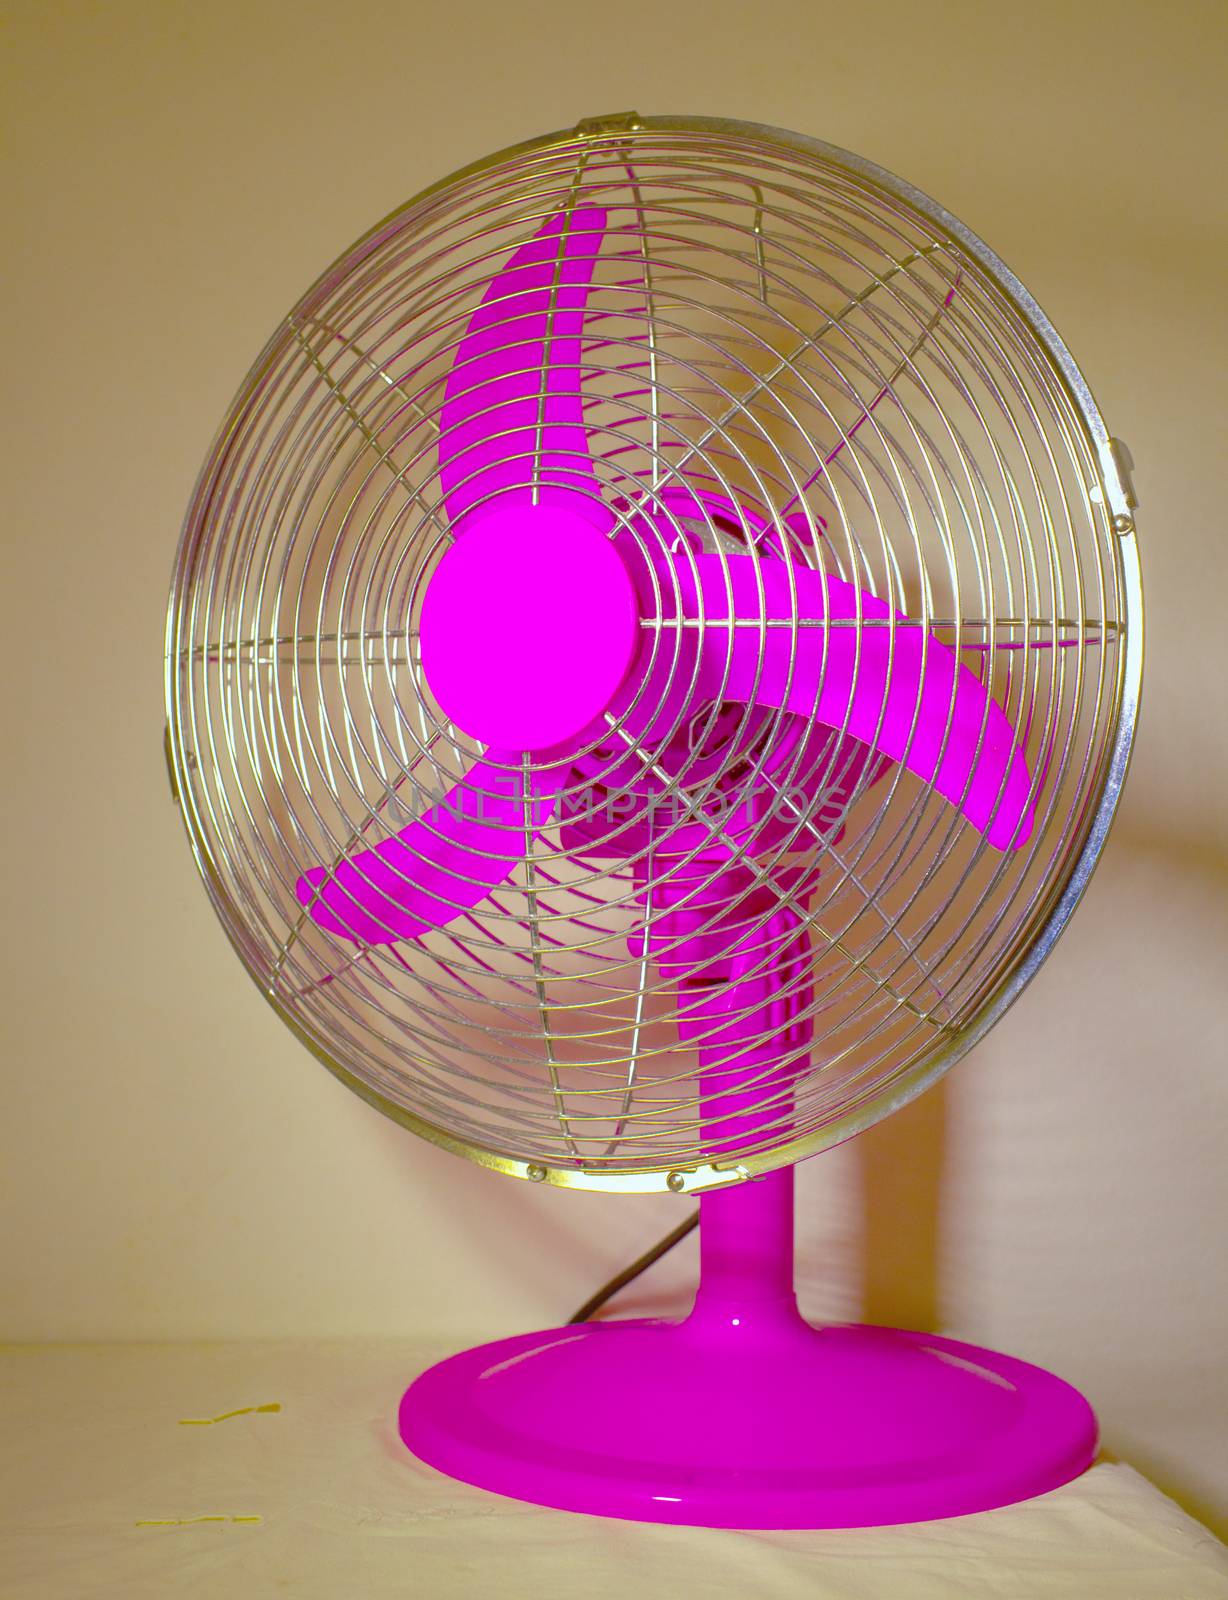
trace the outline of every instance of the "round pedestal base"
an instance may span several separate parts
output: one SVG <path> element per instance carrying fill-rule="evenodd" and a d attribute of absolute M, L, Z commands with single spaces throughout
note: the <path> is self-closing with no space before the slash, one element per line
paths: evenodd
<path fill-rule="evenodd" d="M 797 1319 L 694 1316 L 682 1323 L 618 1322 L 567 1327 L 512 1338 L 458 1354 L 425 1372 L 407 1391 L 400 1406 L 400 1435 L 414 1454 L 452 1477 L 521 1500 L 574 1511 L 653 1522 L 764 1529 L 868 1526 L 950 1517 L 1026 1499 L 1070 1481 L 1092 1463 L 1097 1425 L 1087 1401 L 1063 1380 L 1022 1361 L 938 1336 L 863 1326 L 811 1327 Z"/>

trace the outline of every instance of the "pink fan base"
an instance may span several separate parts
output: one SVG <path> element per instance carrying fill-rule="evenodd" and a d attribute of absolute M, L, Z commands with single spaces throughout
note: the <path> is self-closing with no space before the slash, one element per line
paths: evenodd
<path fill-rule="evenodd" d="M 1096 1420 L 1085 1398 L 1058 1377 L 1020 1360 L 934 1335 L 864 1326 L 812 1327 L 799 1316 L 791 1287 L 791 1172 L 703 1197 L 701 1285 L 693 1310 L 683 1322 L 629 1321 L 571 1326 L 513 1337 L 458 1354 L 428 1370 L 407 1390 L 400 1407 L 400 1435 L 413 1454 L 455 1478 L 517 1499 L 573 1511 L 651 1522 L 742 1528 L 856 1527 L 945 1518 L 1005 1505 L 1058 1487 L 1089 1467 L 1096 1449 Z"/>

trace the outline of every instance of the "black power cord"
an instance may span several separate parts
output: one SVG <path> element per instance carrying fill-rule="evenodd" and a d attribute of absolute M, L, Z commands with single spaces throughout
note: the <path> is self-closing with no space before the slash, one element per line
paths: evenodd
<path fill-rule="evenodd" d="M 637 1278 L 696 1228 L 699 1218 L 699 1211 L 697 1207 L 694 1212 L 631 1264 L 606 1283 L 579 1308 L 568 1320 L 568 1325 L 586 1322 L 617 1293 Z"/>

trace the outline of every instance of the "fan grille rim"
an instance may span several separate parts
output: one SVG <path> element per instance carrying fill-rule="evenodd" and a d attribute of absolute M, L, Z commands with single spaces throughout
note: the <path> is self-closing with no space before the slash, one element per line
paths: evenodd
<path fill-rule="evenodd" d="M 314 1037 L 259 978 L 243 948 L 241 921 L 228 914 L 230 898 L 211 863 L 208 833 L 189 801 L 192 765 L 177 704 L 175 650 L 176 611 L 190 533 L 204 512 L 220 450 L 240 419 L 240 401 L 257 394 L 285 335 L 277 328 L 242 384 L 206 456 L 186 514 L 167 617 L 166 652 L 167 757 L 173 788 L 202 878 L 224 927 L 253 982 L 290 1031 L 351 1091 L 417 1136 L 487 1169 L 552 1186 L 623 1192 L 696 1192 L 730 1185 L 790 1165 L 856 1135 L 910 1102 L 944 1076 L 1004 1015 L 1051 952 L 1083 894 L 1103 851 L 1128 768 L 1141 696 L 1143 600 L 1132 491 L 1113 441 L 1080 368 L 1031 293 L 979 236 L 923 191 L 867 159 L 815 138 L 757 123 L 722 118 L 630 115 L 597 119 L 508 146 L 441 178 L 390 212 L 326 269 L 297 304 L 306 306 L 376 246 L 388 231 L 458 184 L 508 162 L 594 140 L 618 141 L 681 134 L 746 139 L 820 160 L 916 211 L 938 233 L 965 250 L 1027 326 L 1083 429 L 1090 456 L 1098 467 L 1106 517 L 1110 519 L 1123 616 L 1116 666 L 1115 727 L 1103 778 L 1072 866 L 1051 889 L 1051 907 L 1036 934 L 953 1035 L 894 1080 L 818 1130 L 730 1161 L 611 1170 L 534 1162 L 472 1142 L 393 1101 L 356 1074 Z"/>

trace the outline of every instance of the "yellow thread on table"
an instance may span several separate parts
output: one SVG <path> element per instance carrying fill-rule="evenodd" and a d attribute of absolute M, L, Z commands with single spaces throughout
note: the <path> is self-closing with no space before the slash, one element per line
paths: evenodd
<path fill-rule="evenodd" d="M 249 1414 L 272 1413 L 279 1413 L 282 1409 L 281 1404 L 276 1402 L 245 1407 L 224 1413 L 216 1417 L 179 1419 L 179 1425 L 211 1425 L 235 1417 Z"/>
<path fill-rule="evenodd" d="M 194 1517 L 176 1518 L 142 1519 L 135 1522 L 134 1526 L 180 1526 L 198 1523 L 223 1522 L 251 1524 L 262 1522 L 262 1517 L 258 1515 L 203 1514 Z"/>

